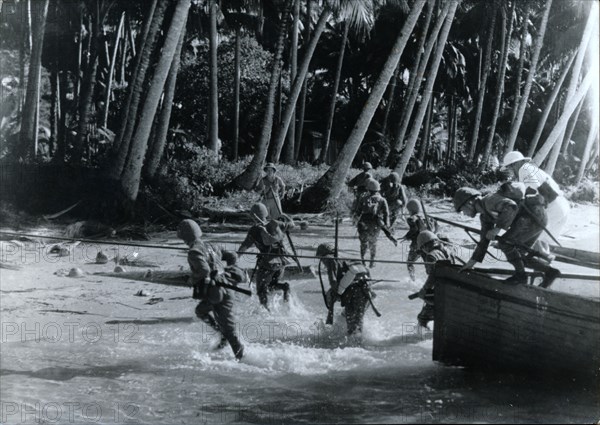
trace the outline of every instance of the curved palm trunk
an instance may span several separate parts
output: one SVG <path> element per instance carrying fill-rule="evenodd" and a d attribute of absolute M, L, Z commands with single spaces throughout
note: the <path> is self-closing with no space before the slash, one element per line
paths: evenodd
<path fill-rule="evenodd" d="M 380 142 L 385 143 L 387 138 L 389 117 L 392 108 L 394 103 L 399 72 L 400 72 L 400 63 L 395 71 L 390 83 L 388 91 L 389 91 L 388 96 L 387 103 L 382 124 Z"/>
<path fill-rule="evenodd" d="M 523 23 L 521 29 L 521 33 L 519 55 L 519 59 L 516 74 L 516 79 L 514 95 L 514 100 L 512 110 L 510 123 L 512 128 L 515 122 L 519 103 L 521 96 L 521 84 L 524 67 L 526 51 L 526 43 L 525 43 L 528 32 L 528 26 L 531 4 L 530 2 L 525 2 L 525 10 L 523 16 Z"/>
<path fill-rule="evenodd" d="M 591 72 L 588 73 L 572 99 L 568 101 L 564 108 L 563 112 L 551 133 L 533 158 L 534 162 L 539 165 L 544 161 L 559 137 L 564 131 L 571 116 L 590 88 L 594 78 L 598 78 Z"/>
<path fill-rule="evenodd" d="M 145 171 L 145 175 L 151 179 L 155 177 L 157 171 L 164 152 L 164 148 L 166 144 L 171 115 L 173 100 L 175 92 L 177 80 L 177 74 L 179 69 L 181 52 L 186 32 L 184 23 L 176 49 L 165 85 L 163 104 L 159 117 L 157 126 L 154 141 L 149 151 L 149 155 L 146 162 Z"/>
<path fill-rule="evenodd" d="M 268 150 L 269 141 L 271 137 L 274 116 L 276 96 L 278 81 L 282 66 L 281 62 L 283 51 L 285 35 L 289 12 L 292 4 L 292 0 L 286 0 L 286 1 L 280 24 L 278 41 L 273 63 L 273 69 L 270 80 L 268 93 L 260 139 L 258 143 L 257 150 L 252 160 L 248 166 L 232 183 L 233 186 L 241 189 L 250 190 L 255 186 L 260 176 L 262 169 Z"/>
<path fill-rule="evenodd" d="M 299 159 L 300 149 L 302 141 L 305 113 L 306 102 L 308 87 L 308 74 L 304 80 L 301 93 L 297 115 L 297 122 L 295 148 L 295 152 L 294 156 L 296 161 Z M 312 11 L 311 13 L 312 0 L 307 0 L 305 29 L 304 44 L 307 45 L 310 41 L 310 31 Z"/>
<path fill-rule="evenodd" d="M 240 66 L 241 34 L 241 29 L 239 25 L 236 27 L 235 46 L 235 53 L 234 66 L 235 70 L 234 77 L 234 124 L 233 147 L 233 160 L 237 162 L 239 153 L 239 128 L 240 96 L 240 73 L 241 75 Z"/>
<path fill-rule="evenodd" d="M 399 33 L 392 49 L 353 129 L 346 143 L 340 152 L 335 162 L 329 169 L 314 185 L 307 189 L 303 199 L 310 199 L 313 207 L 320 209 L 329 201 L 335 200 L 341 192 L 349 169 L 384 93 L 395 70 L 409 38 L 412 33 L 426 0 L 416 0 Z"/>
<path fill-rule="evenodd" d="M 331 133 L 335 114 L 335 109 L 337 97 L 343 64 L 346 46 L 348 38 L 349 28 L 349 20 L 345 20 L 341 44 L 336 67 L 336 72 L 332 89 L 332 95 L 329 107 L 328 119 L 327 122 L 324 136 L 324 142 L 322 150 L 320 154 L 319 163 L 326 162 L 330 144 Z"/>
<path fill-rule="evenodd" d="M 210 32 L 209 40 L 210 60 L 209 67 L 210 71 L 209 100 L 210 98 L 209 121 L 209 135 L 208 148 L 217 154 L 219 149 L 218 130 L 218 81 L 217 44 L 217 5 L 216 0 L 209 0 L 209 10 Z"/>
<path fill-rule="evenodd" d="M 542 47 L 550 10 L 552 4 L 552 0 L 547 0 L 539 29 L 539 33 L 536 39 L 533 52 L 530 63 L 529 73 L 526 81 L 522 97 L 521 97 L 515 120 L 511 128 L 511 131 L 507 141 L 506 153 L 513 150 L 528 102 L 528 98 L 532 87 L 533 79 L 537 70 L 537 65 Z"/>
<path fill-rule="evenodd" d="M 458 0 L 453 0 L 450 4 L 448 13 L 445 19 L 444 24 L 439 37 L 434 55 L 423 94 L 423 98 L 420 105 L 408 138 L 407 144 L 404 150 L 398 165 L 396 168 L 401 180 L 411 157 L 418 138 L 419 132 L 427 107 L 432 91 L 442 57 L 447 38 L 451 27 L 458 4 Z"/>
<path fill-rule="evenodd" d="M 499 116 L 502 103 L 502 99 L 504 94 L 504 83 L 508 58 L 508 48 L 512 35 L 512 17 L 517 3 L 513 1 L 512 7 L 509 13 L 508 22 L 508 30 L 506 30 L 506 24 L 507 18 L 505 12 L 502 13 L 502 31 L 503 37 L 502 48 L 496 87 L 496 91 L 494 108 L 492 118 L 488 135 L 484 149 L 481 161 L 479 165 L 479 170 L 483 171 L 486 166 L 493 147 L 493 144 L 497 121 Z"/>
<path fill-rule="evenodd" d="M 132 140 L 131 153 L 121 178 L 121 188 L 126 200 L 132 204 L 137 198 L 140 183 L 142 167 L 153 122 L 162 93 L 182 31 L 184 31 L 191 0 L 178 0 L 164 43 L 163 48 L 150 85 L 141 113 L 138 126 Z"/>
<path fill-rule="evenodd" d="M 494 2 L 487 42 L 485 51 L 484 68 L 480 81 L 477 106 L 475 116 L 473 129 L 469 147 L 468 161 L 471 162 L 474 160 L 477 147 L 483 107 L 487 85 L 487 81 L 491 70 L 492 54 L 493 46 L 492 44 L 494 37 L 496 23 L 497 9 L 496 2 Z"/>
<path fill-rule="evenodd" d="M 290 48 L 291 52 L 290 69 L 290 76 L 291 82 L 295 80 L 297 74 L 298 40 L 299 17 L 300 13 L 300 0 L 295 0 L 294 6 L 293 19 L 291 44 Z M 295 135 L 296 107 L 292 112 L 292 116 L 283 151 L 283 161 L 288 164 L 293 164 L 295 157 Z"/>
<path fill-rule="evenodd" d="M 552 175 L 554 171 L 557 161 L 561 151 L 561 143 L 558 142 L 562 140 L 562 135 L 558 137 L 558 140 L 555 144 L 551 152 L 544 170 L 549 174 Z M 570 140 L 575 127 L 578 121 L 579 115 L 585 101 L 585 96 L 579 103 L 577 107 L 566 128 L 566 133 L 563 129 L 563 134 Z"/>
<path fill-rule="evenodd" d="M 300 66 L 296 78 L 293 83 L 282 118 L 282 121 L 276 133 L 274 141 L 275 142 L 272 160 L 274 163 L 278 162 L 285 139 L 296 105 L 299 96 L 313 55 L 317 44 L 322 34 L 328 19 L 331 15 L 331 10 L 326 6 L 321 14 L 317 23 L 310 42 L 306 50 Z"/>
<path fill-rule="evenodd" d="M 40 10 L 40 14 L 36 14 L 36 24 L 34 29 L 32 28 L 33 36 L 32 34 L 31 54 L 24 106 L 22 116 L 20 136 L 20 153 L 23 158 L 29 157 L 34 158 L 37 152 L 37 125 L 36 123 L 39 111 L 40 84 L 41 76 L 41 62 L 49 0 L 45 0 Z"/>
<path fill-rule="evenodd" d="M 137 113 L 142 95 L 144 90 L 144 84 L 151 57 L 166 10 L 169 4 L 169 0 L 154 0 L 148 15 L 142 31 L 141 45 L 136 56 L 134 68 L 129 85 L 128 95 L 123 113 L 120 130 L 117 134 L 114 145 L 115 156 L 108 166 L 107 174 L 110 178 L 118 180 L 123 171 L 124 166 L 130 149 L 131 139 L 137 120 Z"/>
<path fill-rule="evenodd" d="M 423 54 L 415 62 L 411 71 L 411 77 L 407 99 L 402 110 L 401 119 L 396 130 L 394 146 L 393 148 L 397 153 L 401 150 L 415 105 L 419 96 L 419 91 L 425 72 L 430 57 L 443 24 L 445 18 L 448 12 L 450 3 L 446 3 L 437 20 L 425 47 Z M 430 9 L 427 16 L 426 28 L 430 25 L 435 6 L 435 2 L 430 2 Z M 428 32 L 424 30 L 420 39 L 424 44 Z"/>
<path fill-rule="evenodd" d="M 593 121 L 591 124 L 585 146 L 580 165 L 576 179 L 576 184 L 579 184 L 583 178 L 588 160 L 589 160 L 592 147 L 598 133 L 598 118 L 597 114 L 593 114 Z"/>
<path fill-rule="evenodd" d="M 119 42 L 121 38 L 125 17 L 126 12 L 123 12 L 121 16 L 117 30 L 116 29 L 113 45 L 113 52 L 111 58 L 109 72 L 107 77 L 105 97 L 103 118 L 101 125 L 103 127 L 107 127 L 107 123 L 108 119 L 110 102 L 112 90 L 113 77 L 116 63 L 117 61 L 117 54 L 119 46 Z"/>
<path fill-rule="evenodd" d="M 563 83 L 567 75 L 575 57 L 575 54 L 573 54 L 565 66 L 561 75 L 558 80 L 552 93 L 550 97 L 546 103 L 546 106 L 541 117 L 537 127 L 533 139 L 531 140 L 528 152 L 528 156 L 533 156 L 537 147 L 540 138 L 547 121 L 547 119 L 550 113 L 555 101 L 559 94 Z"/>
<path fill-rule="evenodd" d="M 429 101 L 426 113 L 425 120 L 425 128 L 424 128 L 422 141 L 419 150 L 418 155 L 418 159 L 424 168 L 426 168 L 425 160 L 428 147 L 430 141 L 431 133 L 431 129 L 433 106 L 435 99 L 432 95 Z"/>

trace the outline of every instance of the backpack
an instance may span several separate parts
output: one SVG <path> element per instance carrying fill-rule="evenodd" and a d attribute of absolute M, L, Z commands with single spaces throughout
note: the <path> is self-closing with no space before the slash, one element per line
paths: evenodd
<path fill-rule="evenodd" d="M 378 212 L 378 207 L 379 203 L 378 200 L 379 200 L 377 196 L 371 196 L 364 198 L 362 205 L 361 212 L 361 214 L 367 216 L 365 215 L 377 216 Z"/>
<path fill-rule="evenodd" d="M 501 196 L 508 198 L 512 200 L 518 204 L 525 198 L 525 194 L 526 190 L 524 184 L 519 182 L 504 182 L 498 189 L 496 193 Z"/>

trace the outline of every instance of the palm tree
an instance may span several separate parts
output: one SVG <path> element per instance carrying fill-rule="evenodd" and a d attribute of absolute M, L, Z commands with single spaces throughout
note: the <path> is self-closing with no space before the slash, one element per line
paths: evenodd
<path fill-rule="evenodd" d="M 496 89 L 494 107 L 490 128 L 488 134 L 486 143 L 484 147 L 479 169 L 481 172 L 485 168 L 492 150 L 494 138 L 496 131 L 496 126 L 499 116 L 504 94 L 504 83 L 508 59 L 510 41 L 512 37 L 513 17 L 516 6 L 516 0 L 513 0 L 511 8 L 508 15 L 508 29 L 506 30 L 507 19 L 506 12 L 501 5 L 502 11 L 502 43 L 499 66 L 496 84 Z M 474 156 L 469 159 L 474 159 Z"/>
<path fill-rule="evenodd" d="M 521 82 L 525 61 L 527 46 L 527 41 L 529 33 L 528 30 L 529 20 L 532 2 L 526 1 L 524 4 L 524 9 L 522 15 L 522 21 L 519 54 L 519 59 L 516 72 L 516 79 L 514 95 L 513 94 L 514 100 L 512 110 L 510 123 L 512 128 L 516 120 L 517 113 L 519 102 L 521 98 Z"/>
<path fill-rule="evenodd" d="M 142 167 L 152 126 L 156 112 L 174 56 L 182 32 L 184 31 L 191 0 L 178 0 L 163 46 L 140 116 L 138 125 L 131 144 L 131 151 L 121 178 L 121 188 L 126 200 L 133 204 L 137 197 L 140 183 Z"/>
<path fill-rule="evenodd" d="M 114 35 L 113 50 L 109 67 L 109 70 L 106 82 L 106 86 L 103 117 L 101 125 L 103 127 L 107 127 L 108 118 L 109 112 L 109 108 L 112 90 L 113 77 L 117 60 L 117 54 L 119 46 L 119 42 L 122 35 L 126 12 L 122 12 L 120 20 Z"/>
<path fill-rule="evenodd" d="M 598 134 L 598 114 L 593 112 L 592 113 L 592 122 L 590 126 L 586 142 L 579 169 L 577 174 L 575 183 L 578 185 L 581 181 L 583 177 L 585 171 L 586 165 L 590 157 L 591 149 Z M 593 108 L 597 113 L 598 110 L 598 104 L 596 103 Z"/>
<path fill-rule="evenodd" d="M 314 53 L 317 44 L 328 20 L 333 12 L 328 3 L 326 3 L 316 25 L 311 39 L 307 47 L 296 77 L 294 81 L 288 97 L 284 113 L 283 113 L 280 125 L 275 135 L 272 162 L 278 162 L 286 136 L 296 105 L 299 96 L 302 88 L 303 82 L 307 74 L 310 62 Z"/>
<path fill-rule="evenodd" d="M 29 157 L 34 158 L 37 153 L 37 136 L 38 130 L 37 119 L 39 112 L 40 82 L 41 76 L 41 62 L 49 0 L 44 0 L 38 15 L 36 13 L 35 26 L 32 25 L 32 31 L 31 54 L 26 92 L 25 102 L 23 107 L 20 139 L 21 137 L 20 153 L 23 158 Z"/>
<path fill-rule="evenodd" d="M 438 36 L 440 32 L 449 7 L 449 3 L 445 3 L 444 7 L 437 19 L 436 23 L 426 44 L 424 44 L 427 37 L 427 32 L 424 28 L 419 43 L 419 55 L 413 64 L 411 71 L 409 86 L 405 101 L 402 109 L 401 118 L 398 122 L 394 139 L 393 151 L 399 152 L 404 141 L 405 135 L 409 125 L 411 117 L 414 111 L 414 107 L 419 96 L 419 89 L 421 85 L 429 59 L 435 45 Z M 429 28 L 435 6 L 435 1 L 430 1 L 430 5 L 426 19 L 425 28 Z M 390 156 L 394 153 L 390 150 Z M 423 44 L 425 47 L 423 51 Z"/>
<path fill-rule="evenodd" d="M 151 179 L 155 177 L 157 171 L 164 152 L 169 126 L 173 102 L 177 80 L 177 74 L 179 70 L 180 60 L 181 53 L 186 33 L 184 24 L 184 28 L 181 32 L 165 85 L 164 96 L 155 134 L 154 139 L 150 147 L 148 156 L 145 167 L 145 173 L 147 177 Z"/>
<path fill-rule="evenodd" d="M 250 190 L 255 186 L 260 176 L 267 153 L 272 130 L 274 115 L 277 88 L 282 65 L 282 58 L 286 29 L 293 0 L 285 0 L 283 10 L 282 17 L 280 21 L 279 34 L 277 42 L 273 64 L 273 70 L 270 79 L 264 118 L 261 133 L 256 152 L 247 168 L 238 176 L 234 180 L 231 185 L 234 187 Z"/>
<path fill-rule="evenodd" d="M 210 52 L 209 69 L 210 69 L 209 100 L 210 105 L 209 112 L 209 133 L 208 148 L 217 154 L 219 148 L 218 131 L 218 74 L 217 51 L 217 39 L 218 35 L 217 30 L 217 5 L 216 0 L 208 0 L 209 14 L 209 48 Z"/>
<path fill-rule="evenodd" d="M 423 98 L 418 110 L 409 135 L 408 140 L 400 160 L 395 170 L 402 178 L 411 157 L 418 138 L 420 128 L 427 108 L 439 67 L 448 35 L 453 22 L 454 17 L 459 0 L 453 0 L 449 5 L 448 11 L 441 31 L 438 39 L 435 53 L 429 71 L 426 85 L 423 92 Z"/>
<path fill-rule="evenodd" d="M 296 77 L 298 66 L 297 62 L 298 56 L 298 36 L 300 12 L 300 0 L 294 0 L 291 41 L 290 50 L 291 50 L 290 67 L 290 81 L 294 81 Z M 285 163 L 292 164 L 295 159 L 295 133 L 296 109 L 294 108 L 290 124 L 285 143 L 283 154 L 284 155 L 283 159 Z"/>
<path fill-rule="evenodd" d="M 130 150 L 131 140 L 138 118 L 138 110 L 144 90 L 147 71 L 150 65 L 152 53 L 156 44 L 160 29 L 164 19 L 166 10 L 169 5 L 169 0 L 154 0 L 145 21 L 142 31 L 141 45 L 137 52 L 135 65 L 129 86 L 128 94 L 119 132 L 117 134 L 114 146 L 114 155 L 112 160 L 108 165 L 107 175 L 111 178 L 118 181 L 123 171 Z"/>
<path fill-rule="evenodd" d="M 308 73 L 303 82 L 298 108 L 297 119 L 298 124 L 296 130 L 295 150 L 294 159 L 298 161 L 303 132 L 306 102 L 308 87 L 307 85 Z M 306 8 L 304 28 L 304 45 L 308 45 L 310 41 L 312 17 L 312 0 L 306 0 Z"/>
<path fill-rule="evenodd" d="M 558 121 L 544 143 L 533 158 L 533 159 L 539 166 L 544 161 L 559 138 L 559 137 L 564 131 L 572 114 L 586 95 L 591 86 L 593 79 L 598 77 L 593 75 L 593 71 L 589 71 L 574 95 L 566 104 Z"/>
<path fill-rule="evenodd" d="M 560 92 L 563 83 L 570 69 L 576 55 L 577 54 L 572 54 L 564 68 L 547 102 L 544 110 L 540 119 L 534 135 L 529 145 L 528 156 L 533 156 L 537 147 L 540 138 L 551 110 L 557 97 Z"/>
<path fill-rule="evenodd" d="M 538 34 L 534 43 L 532 56 L 530 62 L 529 72 L 526 81 L 523 93 L 520 99 L 516 117 L 507 140 L 506 152 L 512 151 L 514 147 L 527 105 L 530 92 L 532 87 L 533 79 L 536 73 L 537 65 L 542 47 L 551 6 L 552 6 L 552 0 L 547 0 L 540 25 Z"/>
<path fill-rule="evenodd" d="M 487 43 L 485 49 L 485 54 L 483 72 L 479 84 L 478 100 L 473 125 L 472 137 L 470 143 L 468 159 L 471 163 L 474 159 L 478 141 L 479 131 L 481 124 L 481 119 L 487 86 L 488 77 L 491 71 L 493 45 L 494 35 L 496 24 L 496 19 L 499 5 L 497 1 L 494 1 L 490 15 L 489 31 L 487 35 Z"/>
<path fill-rule="evenodd" d="M 389 55 L 352 131 L 334 164 L 329 169 L 314 185 L 307 189 L 304 198 L 310 199 L 314 207 L 321 209 L 328 200 L 332 201 L 339 195 L 352 162 L 359 148 L 389 82 L 393 75 L 415 26 L 426 0 L 416 0 L 399 33 Z"/>

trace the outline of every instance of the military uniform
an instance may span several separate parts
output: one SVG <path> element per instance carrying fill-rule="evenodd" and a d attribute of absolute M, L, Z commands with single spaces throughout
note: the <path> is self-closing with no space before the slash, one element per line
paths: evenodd
<path fill-rule="evenodd" d="M 328 254 L 328 258 L 321 260 L 327 269 L 327 271 L 330 288 L 326 294 L 326 298 L 329 310 L 333 311 L 334 305 L 339 299 L 341 306 L 345 308 L 345 315 L 347 326 L 347 333 L 350 335 L 356 332 L 361 332 L 367 305 L 370 299 L 373 295 L 367 278 L 369 278 L 369 271 L 364 265 L 359 262 L 348 262 L 336 260 Z"/>
<path fill-rule="evenodd" d="M 216 252 L 204 244 L 200 238 L 201 234 L 200 227 L 191 220 L 184 220 L 179 224 L 178 235 L 190 246 L 187 257 L 191 272 L 190 281 L 193 287 L 193 298 L 200 301 L 195 310 L 195 315 L 216 331 L 222 334 L 220 346 L 224 346 L 226 340 L 229 343 L 236 358 L 242 359 L 244 351 L 244 347 L 235 332 L 235 324 L 232 310 L 233 310 L 232 298 L 227 290 L 216 285 L 217 281 L 221 278 L 218 273 Z"/>
<path fill-rule="evenodd" d="M 351 208 L 353 214 L 358 216 L 359 212 L 359 206 L 361 201 L 364 196 L 368 194 L 366 187 L 366 182 L 372 178 L 371 174 L 369 170 L 364 170 L 358 174 L 348 182 L 348 186 L 354 191 L 354 199 L 353 204 Z"/>
<path fill-rule="evenodd" d="M 419 292 L 419 297 L 424 300 L 424 305 L 417 317 L 420 326 L 427 327 L 429 321 L 434 320 L 434 296 L 435 280 L 432 275 L 436 265 L 440 263 L 455 264 L 454 256 L 448 252 L 442 244 L 438 240 L 430 251 L 428 252 L 421 251 L 422 258 L 425 263 L 426 272 L 428 276 L 425 283 Z"/>
<path fill-rule="evenodd" d="M 391 175 L 381 180 L 381 194 L 387 201 L 390 212 L 390 226 L 394 225 L 397 219 L 398 214 L 406 204 L 407 200 L 406 194 L 403 186 Z"/>
<path fill-rule="evenodd" d="M 281 198 L 285 190 L 285 185 L 283 181 L 279 176 L 274 176 L 272 180 L 265 176 L 259 181 L 258 190 L 262 194 L 263 198 L 261 202 L 267 207 L 270 219 L 278 219 L 281 214 Z"/>
<path fill-rule="evenodd" d="M 290 263 L 286 256 L 287 255 L 283 243 L 284 232 L 292 226 L 288 223 L 284 223 L 279 221 L 272 220 L 265 224 L 257 223 L 251 227 L 245 239 L 242 243 L 238 251 L 243 252 L 253 246 L 257 248 L 260 253 L 257 257 L 257 261 L 255 271 L 256 277 L 257 293 L 261 304 L 266 308 L 268 300 L 268 293 L 273 290 L 284 290 L 284 299 L 287 300 L 289 292 L 289 284 L 285 282 L 279 283 L 284 267 Z"/>
<path fill-rule="evenodd" d="M 374 267 L 374 261 L 376 256 L 377 242 L 382 226 L 388 227 L 389 223 L 389 211 L 387 202 L 379 193 L 375 192 L 364 196 L 361 200 L 358 210 L 360 214 L 358 220 L 357 227 L 360 244 L 360 250 L 361 258 L 364 264 L 365 256 L 368 250 L 370 253 L 370 267 Z"/>
<path fill-rule="evenodd" d="M 437 223 L 433 220 L 429 218 L 429 226 L 428 228 L 426 220 L 421 213 L 420 212 L 409 215 L 406 220 L 409 227 L 408 231 L 403 238 L 410 241 L 410 245 L 407 260 L 407 267 L 411 280 L 415 281 L 415 267 L 413 263 L 419 258 L 419 253 L 417 249 L 417 238 L 420 232 L 431 229 L 435 232 L 437 229 Z"/>

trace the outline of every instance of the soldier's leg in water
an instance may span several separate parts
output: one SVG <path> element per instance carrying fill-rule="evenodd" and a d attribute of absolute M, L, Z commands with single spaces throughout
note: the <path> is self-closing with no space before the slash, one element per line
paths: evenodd
<path fill-rule="evenodd" d="M 370 251 L 370 268 L 372 268 L 376 265 L 374 261 L 376 257 L 377 245 L 378 238 L 380 233 L 380 230 L 378 226 L 377 228 L 373 228 L 369 233 L 368 239 L 368 243 Z"/>
<path fill-rule="evenodd" d="M 367 252 L 368 250 L 368 238 L 366 232 L 363 227 L 359 224 L 358 229 L 358 233 L 360 245 L 360 254 L 363 265 L 366 265 L 364 260 Z"/>
<path fill-rule="evenodd" d="M 421 310 L 417 317 L 419 325 L 423 327 L 428 327 L 428 322 L 434 320 L 434 306 L 430 304 L 426 303 L 425 302 Z"/>
<path fill-rule="evenodd" d="M 289 289 L 290 291 L 289 283 L 285 282 L 279 282 L 279 278 L 281 275 L 281 270 L 278 270 L 273 273 L 273 276 L 269 285 L 269 291 L 276 290 L 283 290 L 284 300 L 286 303 L 289 299 Z"/>
<path fill-rule="evenodd" d="M 346 314 L 347 329 L 348 335 L 352 335 L 355 331 L 361 332 L 368 299 L 362 288 L 358 284 L 354 284 L 349 290 L 350 291 L 346 306 L 345 310 Z"/>
<path fill-rule="evenodd" d="M 233 306 L 231 296 L 226 292 L 221 303 L 214 306 L 214 314 L 224 338 L 230 345 L 235 356 L 238 360 L 242 358 L 244 353 L 244 347 L 235 331 L 235 323 L 233 313 Z"/>
<path fill-rule="evenodd" d="M 256 277 L 256 282 L 257 294 L 261 305 L 267 309 L 268 297 L 269 286 L 271 282 L 273 274 L 273 271 L 259 266 L 257 270 Z"/>
<path fill-rule="evenodd" d="M 411 281 L 415 281 L 415 267 L 413 263 L 417 260 L 419 256 L 417 251 L 416 248 L 416 244 L 411 243 L 408 254 L 407 259 L 407 267 Z"/>
<path fill-rule="evenodd" d="M 217 321 L 210 314 L 210 312 L 214 312 L 214 306 L 207 301 L 203 299 L 197 306 L 195 310 L 196 316 L 216 332 L 221 334 L 221 340 L 217 347 L 215 347 L 219 349 L 223 347 L 225 342 L 225 339 L 221 331 L 221 329 Z"/>

